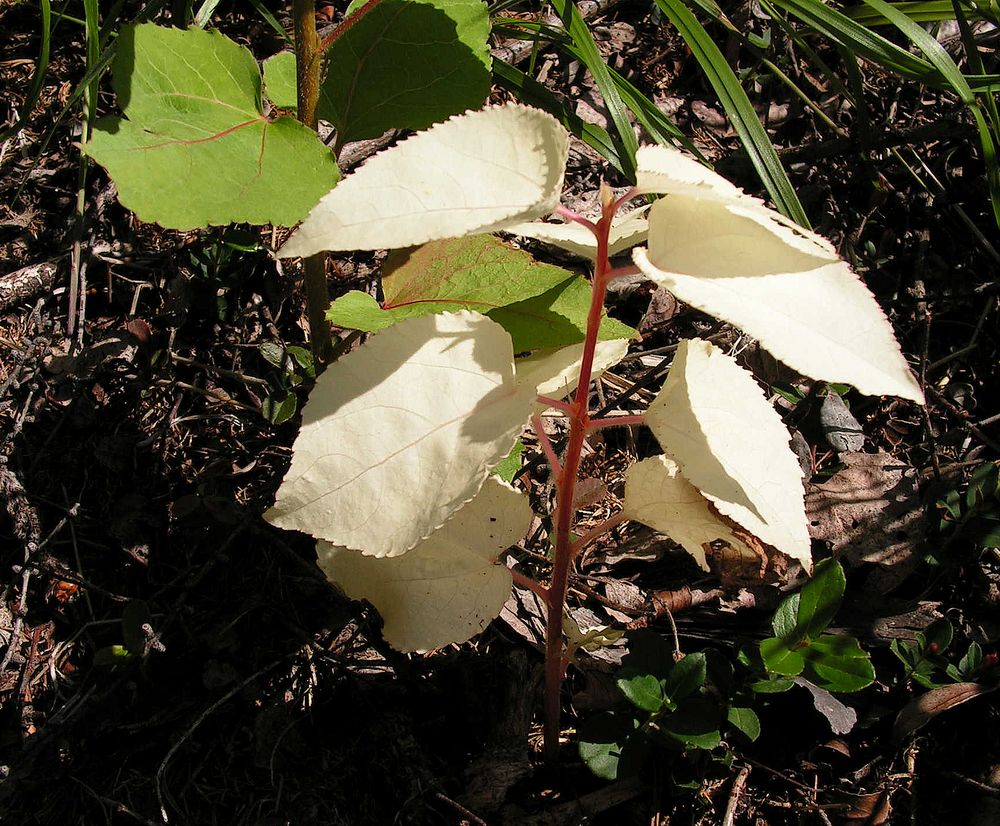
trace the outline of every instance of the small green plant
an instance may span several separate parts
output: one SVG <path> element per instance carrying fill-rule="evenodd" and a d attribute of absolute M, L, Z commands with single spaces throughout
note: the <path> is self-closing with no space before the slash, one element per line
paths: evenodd
<path fill-rule="evenodd" d="M 1000 464 L 992 461 L 976 467 L 963 494 L 957 489 L 950 490 L 935 504 L 939 520 L 938 529 L 949 545 L 958 541 L 967 541 L 979 548 L 1000 548 Z"/>
<path fill-rule="evenodd" d="M 874 680 L 874 671 L 868 654 L 863 651 L 855 638 L 845 635 L 824 634 L 840 606 L 846 585 L 844 573 L 838 561 L 828 559 L 817 564 L 812 577 L 801 590 L 782 600 L 772 620 L 773 636 L 761 642 L 759 648 L 760 659 L 768 675 L 767 679 L 754 685 L 754 690 L 770 693 L 792 687 L 794 677 L 801 675 L 812 684 L 832 692 L 854 692 L 869 686 Z"/>
<path fill-rule="evenodd" d="M 570 660 L 563 638 L 563 616 L 570 564 L 587 544 L 612 525 L 631 518 L 667 533 L 705 565 L 705 545 L 720 540 L 750 555 L 780 551 L 812 568 L 800 473 L 785 427 L 750 375 L 708 341 L 682 342 L 667 382 L 644 416 L 610 420 L 590 418 L 590 380 L 624 355 L 628 340 L 601 340 L 605 290 L 613 278 L 640 271 L 688 303 L 739 325 L 797 370 L 827 381 L 850 382 L 864 393 L 889 392 L 920 402 L 923 398 L 873 297 L 825 241 L 791 223 L 686 156 L 663 147 L 643 147 L 637 155 L 637 186 L 618 199 L 604 189 L 601 215 L 592 221 L 558 205 L 568 139 L 558 122 L 537 110 L 510 105 L 454 117 L 375 157 L 327 194 L 281 250 L 281 257 L 313 255 L 319 251 L 426 245 L 393 271 L 392 307 L 358 296 L 332 308 L 340 324 L 381 331 L 322 374 L 305 409 L 293 460 L 267 518 L 280 527 L 305 531 L 318 539 L 319 564 L 350 596 L 370 600 L 383 614 L 385 638 L 400 649 L 420 651 L 467 639 L 498 614 L 514 579 L 535 591 L 546 603 L 546 753 L 554 758 L 558 744 L 559 688 Z M 499 248 L 471 240 L 496 229 L 536 238 L 589 257 L 594 264 L 583 342 L 541 349 L 515 361 L 517 325 L 499 311 L 553 288 L 533 283 L 531 267 L 489 257 Z M 851 691 L 871 681 L 870 664 L 852 639 L 822 634 L 843 592 L 843 573 L 830 564 L 781 616 L 766 659 L 785 679 L 806 669 L 821 685 Z M 578 538 L 572 506 L 584 440 L 599 427 L 647 424 L 666 453 L 636 464 L 627 474 L 624 510 L 603 526 Z M 546 585 L 511 572 L 500 557 L 532 521 L 525 496 L 490 475 L 529 421 L 552 470 L 558 499 L 551 517 L 552 575 Z M 550 443 L 537 416 L 546 407 L 565 414 L 570 430 L 564 450 Z M 622 203 L 646 193 L 664 194 L 643 217 L 618 215 Z M 632 253 L 635 266 L 612 269 L 609 255 L 646 241 Z M 823 322 L 797 322 L 800 306 L 824 306 Z M 533 220 L 553 212 L 568 221 L 557 225 Z"/>
<path fill-rule="evenodd" d="M 753 742 L 760 734 L 760 722 L 755 712 L 739 698 L 730 661 L 716 651 L 697 652 L 681 655 L 671 650 L 669 643 L 652 631 L 639 631 L 629 635 L 629 650 L 616 681 L 618 688 L 631 705 L 631 710 L 603 712 L 588 719 L 579 726 L 578 748 L 582 759 L 597 776 L 612 780 L 635 774 L 658 752 L 686 753 L 690 756 L 715 751 L 725 740 L 740 739 Z"/>
<path fill-rule="evenodd" d="M 941 619 L 934 622 L 923 631 L 917 634 L 915 641 L 893 640 L 889 648 L 903 666 L 902 678 L 906 682 L 912 682 L 927 689 L 931 689 L 954 683 L 982 681 L 986 673 L 996 669 L 997 659 L 996 654 L 985 654 L 978 642 L 972 641 L 959 658 L 956 651 L 949 656 L 954 634 L 953 626 L 948 619 Z"/>

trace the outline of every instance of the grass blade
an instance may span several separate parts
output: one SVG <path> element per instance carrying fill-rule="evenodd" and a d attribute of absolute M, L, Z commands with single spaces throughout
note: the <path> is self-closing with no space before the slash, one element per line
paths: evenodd
<path fill-rule="evenodd" d="M 610 70 L 598 50 L 590 30 L 575 4 L 572 0 L 552 0 L 552 6 L 561 19 L 576 48 L 580 61 L 589 69 L 601 94 L 617 133 L 623 150 L 619 155 L 622 165 L 622 171 L 628 179 L 635 181 L 635 155 L 638 148 L 638 143 L 626 107 L 610 74 Z"/>
<path fill-rule="evenodd" d="M 51 40 L 51 13 L 50 0 L 41 0 L 40 4 L 41 18 L 41 32 L 42 38 L 37 65 L 20 111 L 19 116 L 14 124 L 0 132 L 0 143 L 19 133 L 27 121 L 39 98 L 49 63 Z"/>
<path fill-rule="evenodd" d="M 752 163 L 779 211 L 804 227 L 810 228 L 808 219 L 768 136 L 739 81 L 719 49 L 694 15 L 681 0 L 656 0 L 658 6 L 678 30 L 702 68 L 731 121 Z"/>
<path fill-rule="evenodd" d="M 585 122 L 569 109 L 545 87 L 523 72 L 505 61 L 494 58 L 493 65 L 493 79 L 500 86 L 514 93 L 521 102 L 537 107 L 555 116 L 570 132 L 582 140 L 609 161 L 618 171 L 623 171 L 622 159 L 618 148 L 608 132 L 599 126 Z"/>

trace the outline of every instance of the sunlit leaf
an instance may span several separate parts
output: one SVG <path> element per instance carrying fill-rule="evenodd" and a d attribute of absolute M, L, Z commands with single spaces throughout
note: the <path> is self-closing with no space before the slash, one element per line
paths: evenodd
<path fill-rule="evenodd" d="M 325 196 L 279 252 L 282 257 L 305 256 L 324 250 L 359 250 L 408 247 L 434 240 L 489 232 L 551 213 L 560 199 L 569 135 L 551 115 L 525 106 L 510 104 L 460 115 L 418 134 L 375 156 Z"/>
<path fill-rule="evenodd" d="M 670 290 L 680 300 L 742 328 L 780 360 L 811 378 L 849 383 L 865 394 L 891 394 L 921 402 L 924 398 L 901 353 L 890 324 L 869 290 L 824 239 L 795 225 L 677 151 L 661 147 L 646 147 L 640 154 L 640 184 L 645 191 L 667 192 L 650 210 L 648 249 L 634 250 L 635 263 L 651 279 Z"/>
<path fill-rule="evenodd" d="M 810 544 L 803 500 L 802 471 L 789 445 L 790 435 L 750 374 L 738 366 L 735 361 L 709 342 L 695 339 L 681 342 L 666 382 L 647 412 L 646 421 L 666 453 L 678 463 L 683 474 L 723 514 L 765 542 L 811 569 Z"/>
<path fill-rule="evenodd" d="M 534 387 L 515 384 L 510 337 L 498 324 L 478 314 L 464 311 L 408 319 L 374 336 L 366 344 L 329 366 L 319 379 L 303 411 L 303 425 L 293 448 L 293 458 L 273 508 L 264 515 L 271 523 L 379 557 L 401 555 L 431 534 L 477 493 L 492 468 L 508 453 L 527 419 L 535 396 Z"/>
<path fill-rule="evenodd" d="M 597 255 L 597 245 L 595 236 L 588 228 L 576 222 L 557 223 L 536 221 L 507 226 L 504 231 L 516 235 L 533 239 L 560 248 L 580 257 L 595 260 Z M 646 240 L 648 232 L 648 222 L 646 218 L 648 207 L 643 207 L 628 213 L 615 215 L 609 234 L 609 256 L 615 256 Z"/>
<path fill-rule="evenodd" d="M 369 600 L 379 611 L 384 621 L 383 636 L 396 649 L 406 651 L 425 651 L 451 643 L 463 642 L 483 630 L 500 612 L 511 592 L 512 580 L 509 570 L 497 561 L 498 555 L 525 535 L 533 515 L 526 497 L 496 478 L 487 479 L 478 495 L 438 530 L 402 557 L 377 559 L 320 541 L 317 547 L 319 567 L 352 598 Z"/>
<path fill-rule="evenodd" d="M 528 356 L 517 360 L 517 382 L 523 386 L 534 388 L 538 395 L 559 399 L 569 395 L 576 389 L 581 366 L 583 345 L 577 344 L 551 351 L 539 351 Z M 629 346 L 629 340 L 597 341 L 590 381 L 596 380 L 601 374 L 624 358 Z"/>
<path fill-rule="evenodd" d="M 111 117 L 100 119 L 84 151 L 105 167 L 116 183 L 122 203 L 144 220 L 180 230 L 239 222 L 292 225 L 298 221 L 340 177 L 332 154 L 313 132 L 288 115 L 271 119 L 263 113 L 260 70 L 250 52 L 217 32 L 194 29 L 186 30 L 146 24 L 121 28 L 113 68 L 113 84 L 126 119 Z"/>

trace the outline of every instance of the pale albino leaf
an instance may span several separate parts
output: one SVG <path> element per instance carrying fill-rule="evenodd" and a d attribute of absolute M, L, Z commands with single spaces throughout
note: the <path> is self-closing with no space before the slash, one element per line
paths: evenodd
<path fill-rule="evenodd" d="M 694 486 L 684 478 L 677 463 L 663 454 L 639 462 L 627 470 L 623 512 L 627 518 L 640 522 L 668 536 L 689 552 L 703 569 L 708 570 L 705 546 L 716 540 L 722 540 L 752 556 L 754 552 L 734 535 L 732 529 L 712 512 L 708 502 Z"/>
<path fill-rule="evenodd" d="M 560 399 L 566 397 L 576 389 L 580 371 L 583 347 L 583 343 L 552 350 L 538 351 L 526 357 L 517 359 L 517 381 L 519 385 L 534 388 L 537 395 Z M 626 355 L 630 341 L 626 339 L 613 339 L 596 342 L 594 360 L 589 380 L 594 381 Z"/>
<path fill-rule="evenodd" d="M 587 227 L 575 222 L 554 223 L 550 222 L 534 221 L 504 227 L 504 231 L 514 235 L 530 238 L 560 248 L 580 257 L 595 260 L 597 253 L 597 245 L 595 236 Z M 648 222 L 646 218 L 648 207 L 643 207 L 628 213 L 615 215 L 609 234 L 609 256 L 614 256 L 646 240 L 648 232 Z"/>
<path fill-rule="evenodd" d="M 569 137 L 557 120 L 542 111 L 514 103 L 459 115 L 418 134 L 375 156 L 326 195 L 278 253 L 283 257 L 306 256 L 325 250 L 351 250 L 407 247 L 439 239 L 490 232 L 550 213 L 559 202 Z"/>
<path fill-rule="evenodd" d="M 666 382 L 647 412 L 646 421 L 667 454 L 678 462 L 685 478 L 716 506 L 717 510 L 771 546 L 811 568 L 810 546 L 803 500 L 802 471 L 789 445 L 790 435 L 750 374 L 738 366 L 735 361 L 709 342 L 696 339 L 681 342 Z"/>
<path fill-rule="evenodd" d="M 320 541 L 317 547 L 319 563 L 329 578 L 354 599 L 366 599 L 378 609 L 384 621 L 383 637 L 397 650 L 422 651 L 465 641 L 481 631 L 498 615 L 511 592 L 512 580 L 508 568 L 496 562 L 498 555 L 525 535 L 533 516 L 526 497 L 493 476 L 485 482 L 479 494 L 442 527 L 402 557 L 377 559 Z"/>
<path fill-rule="evenodd" d="M 820 380 L 849 383 L 865 394 L 891 394 L 923 403 L 922 394 L 901 353 L 890 324 L 869 290 L 823 238 L 799 227 L 684 155 L 662 147 L 642 153 L 648 169 L 639 173 L 647 191 L 668 192 L 650 210 L 648 248 L 633 251 L 634 263 L 652 280 L 670 290 L 680 300 L 742 328 L 780 360 L 801 373 Z"/>
<path fill-rule="evenodd" d="M 510 337 L 500 325 L 476 313 L 465 311 L 407 319 L 373 336 L 366 344 L 331 365 L 320 377 L 304 409 L 302 428 L 294 446 L 292 463 L 266 519 L 280 527 L 295 530 L 378 557 L 403 554 L 438 528 L 477 493 L 489 472 L 509 451 L 532 409 L 535 390 L 515 383 Z"/>

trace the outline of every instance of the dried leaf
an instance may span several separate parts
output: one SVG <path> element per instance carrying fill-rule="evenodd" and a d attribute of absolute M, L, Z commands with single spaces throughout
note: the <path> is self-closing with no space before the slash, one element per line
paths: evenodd
<path fill-rule="evenodd" d="M 919 729 L 940 714 L 948 710 L 993 690 L 981 684 L 965 682 L 942 686 L 932 689 L 910 701 L 898 714 L 893 727 L 893 739 L 898 742 Z"/>

